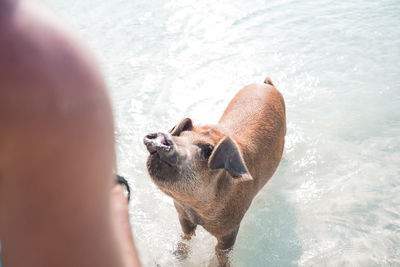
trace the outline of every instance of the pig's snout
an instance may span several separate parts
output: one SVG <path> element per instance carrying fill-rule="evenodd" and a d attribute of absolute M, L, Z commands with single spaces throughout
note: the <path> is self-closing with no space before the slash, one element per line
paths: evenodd
<path fill-rule="evenodd" d="M 173 140 L 171 138 L 168 134 L 162 133 L 153 133 L 145 136 L 143 141 L 147 149 L 150 153 L 151 154 L 158 152 L 165 153 L 171 152 L 173 150 L 174 146 Z"/>

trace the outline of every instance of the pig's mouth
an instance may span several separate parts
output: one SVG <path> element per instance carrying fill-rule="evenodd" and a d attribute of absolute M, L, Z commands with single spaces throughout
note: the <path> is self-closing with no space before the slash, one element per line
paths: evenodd
<path fill-rule="evenodd" d="M 154 133 L 146 136 L 143 140 L 144 144 L 145 144 L 148 151 L 152 154 L 159 152 L 166 153 L 171 151 L 172 150 L 174 145 L 172 139 L 167 134 L 163 133 Z"/>
<path fill-rule="evenodd" d="M 175 145 L 170 135 L 163 133 L 153 133 L 145 136 L 143 140 L 146 147 L 150 154 L 149 158 L 151 161 L 155 161 L 167 166 L 172 167 L 177 165 L 176 163 L 177 157 L 175 149 Z"/>
<path fill-rule="evenodd" d="M 176 166 L 177 165 L 173 163 L 168 161 L 168 160 L 161 158 L 158 152 L 156 151 L 152 151 L 151 153 L 150 151 L 150 156 L 148 156 L 152 159 L 150 160 L 156 160 L 161 162 L 169 166 L 170 167 Z"/>
<path fill-rule="evenodd" d="M 180 180 L 182 169 L 182 159 L 178 149 L 177 145 L 174 141 L 169 133 L 163 133 L 159 132 L 155 133 L 149 134 L 144 137 L 143 141 L 149 153 L 146 165 L 151 178 L 157 185 L 163 187 L 167 185 L 176 183 Z"/>
<path fill-rule="evenodd" d="M 150 176 L 156 184 L 160 186 L 166 183 L 173 183 L 178 181 L 179 175 L 179 168 L 176 163 L 170 161 L 162 156 L 162 154 L 156 151 L 151 151 L 147 159 L 147 164 L 146 162 L 148 173 L 149 171 Z"/>

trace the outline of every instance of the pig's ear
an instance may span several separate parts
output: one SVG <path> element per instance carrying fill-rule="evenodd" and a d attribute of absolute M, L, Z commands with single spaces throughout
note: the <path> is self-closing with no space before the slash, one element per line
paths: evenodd
<path fill-rule="evenodd" d="M 240 149 L 234 140 L 227 136 L 225 136 L 217 145 L 213 151 L 209 159 L 208 164 L 211 169 L 221 169 L 223 168 L 230 172 L 235 180 L 245 181 L 249 180 L 253 180 L 247 168 L 243 158 L 241 154 Z"/>
<path fill-rule="evenodd" d="M 189 118 L 184 118 L 180 123 L 175 126 L 169 131 L 172 136 L 179 136 L 181 132 L 190 130 L 193 128 L 193 124 L 191 119 Z"/>

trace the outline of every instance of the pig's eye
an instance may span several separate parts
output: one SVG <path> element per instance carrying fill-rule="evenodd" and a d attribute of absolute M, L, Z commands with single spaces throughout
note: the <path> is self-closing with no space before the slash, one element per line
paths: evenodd
<path fill-rule="evenodd" d="M 201 149 L 201 152 L 204 158 L 207 159 L 209 158 L 214 148 L 212 145 L 203 143 L 200 143 L 196 145 Z"/>

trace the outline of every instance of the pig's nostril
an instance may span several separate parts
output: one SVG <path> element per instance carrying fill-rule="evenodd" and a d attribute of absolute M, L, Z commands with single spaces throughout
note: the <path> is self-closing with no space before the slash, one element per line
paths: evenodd
<path fill-rule="evenodd" d="M 161 134 L 157 137 L 160 144 L 161 143 L 163 145 L 167 145 L 167 142 L 165 136 L 162 134 Z"/>
<path fill-rule="evenodd" d="M 155 133 L 151 133 L 153 134 L 149 134 L 145 136 L 145 139 L 149 139 L 149 140 L 157 138 L 157 135 L 159 134 Z"/>
<path fill-rule="evenodd" d="M 161 134 L 159 137 L 159 141 L 162 145 L 167 146 L 172 146 L 173 144 L 172 140 L 169 139 L 165 134 Z"/>
<path fill-rule="evenodd" d="M 166 144 L 165 145 L 169 146 L 173 146 L 173 144 L 172 140 L 168 139 L 165 140 Z"/>
<path fill-rule="evenodd" d="M 167 134 L 161 133 L 154 133 L 146 135 L 143 141 L 147 148 L 150 153 L 153 154 L 156 152 L 162 152 L 162 151 L 166 152 L 170 151 L 173 147 L 173 142 Z"/>

